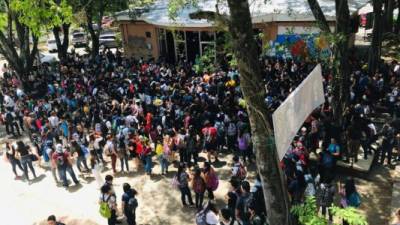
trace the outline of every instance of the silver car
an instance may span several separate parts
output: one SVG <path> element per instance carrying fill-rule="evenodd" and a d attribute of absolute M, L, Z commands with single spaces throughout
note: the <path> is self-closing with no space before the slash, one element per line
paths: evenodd
<path fill-rule="evenodd" d="M 101 34 L 100 33 L 99 42 L 100 47 L 105 48 L 118 48 L 118 46 L 117 39 L 115 33 L 103 33 L 105 34 Z"/>
<path fill-rule="evenodd" d="M 85 33 L 83 32 L 77 32 L 72 34 L 72 44 L 75 48 L 79 47 L 83 47 L 87 46 L 87 38 Z"/>

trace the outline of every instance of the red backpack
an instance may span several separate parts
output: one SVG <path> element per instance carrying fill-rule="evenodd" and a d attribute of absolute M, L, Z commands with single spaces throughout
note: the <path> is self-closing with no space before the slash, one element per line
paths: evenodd
<path fill-rule="evenodd" d="M 240 164 L 237 171 L 236 176 L 241 180 L 242 180 L 246 179 L 247 175 L 247 171 L 245 167 L 242 165 L 244 164 Z"/>
<path fill-rule="evenodd" d="M 218 188 L 219 184 L 219 180 L 215 172 L 210 172 L 209 177 L 207 184 L 207 187 L 211 189 L 213 191 L 214 191 Z"/>

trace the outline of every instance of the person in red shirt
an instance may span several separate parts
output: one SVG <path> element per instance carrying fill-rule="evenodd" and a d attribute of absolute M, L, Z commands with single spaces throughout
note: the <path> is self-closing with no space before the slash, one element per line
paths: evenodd
<path fill-rule="evenodd" d="M 76 185 L 79 185 L 79 181 L 76 177 L 74 171 L 72 167 L 72 160 L 70 155 L 68 151 L 64 151 L 63 147 L 61 144 L 57 144 L 56 147 L 56 151 L 51 155 L 53 166 L 57 168 L 60 177 L 63 183 L 63 186 L 67 188 L 68 187 L 68 183 L 66 173 L 68 172 Z"/>
<path fill-rule="evenodd" d="M 216 140 L 217 134 L 217 130 L 214 126 L 210 125 L 212 124 L 208 121 L 205 122 L 205 126 L 202 130 L 204 145 L 204 150 L 207 151 L 207 157 L 209 162 L 211 162 L 211 156 L 213 155 L 215 158 L 215 162 L 218 162 L 218 154 L 216 151 L 217 144 Z"/>

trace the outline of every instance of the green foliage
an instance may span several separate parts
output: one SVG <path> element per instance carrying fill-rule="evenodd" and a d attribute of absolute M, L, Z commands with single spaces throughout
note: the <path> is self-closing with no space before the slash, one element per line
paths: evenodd
<path fill-rule="evenodd" d="M 23 24 L 30 28 L 35 36 L 39 36 L 42 29 L 48 30 L 61 25 L 64 23 L 70 23 L 72 16 L 72 8 L 69 4 L 67 0 L 61 0 L 59 5 L 53 0 L 11 0 L 11 9 L 18 13 L 18 20 Z"/>
<path fill-rule="evenodd" d="M 318 213 L 316 201 L 314 197 L 308 197 L 303 205 L 296 205 L 292 207 L 291 212 L 298 217 L 300 224 L 305 225 L 328 225 L 328 220 L 324 217 L 319 215 Z M 351 225 L 368 225 L 365 216 L 361 215 L 354 207 L 341 208 L 334 206 L 330 208 L 333 216 L 338 219 L 347 221 Z"/>
<path fill-rule="evenodd" d="M 357 211 L 357 209 L 352 207 L 342 208 L 334 206 L 330 208 L 332 212 L 332 214 L 341 219 L 343 219 L 349 223 L 349 225 L 368 225 L 367 221 L 366 223 L 366 218 Z"/>
<path fill-rule="evenodd" d="M 312 197 L 306 199 L 305 204 L 301 205 L 297 205 L 293 206 L 291 210 L 294 215 L 298 216 L 300 224 L 307 225 L 327 225 L 327 223 L 326 219 L 320 217 L 317 210 L 316 201 L 314 197 Z"/>
<path fill-rule="evenodd" d="M 214 48 L 205 48 L 205 51 L 204 51 L 202 56 L 196 58 L 195 63 L 193 66 L 194 71 L 199 74 L 206 72 L 211 72 L 215 70 L 215 65 L 214 67 L 215 59 L 215 52 Z"/>
<path fill-rule="evenodd" d="M 6 28 L 7 24 L 7 21 L 8 17 L 7 19 L 7 14 L 2 12 L 0 12 L 0 30 L 2 31 Z"/>
<path fill-rule="evenodd" d="M 187 6 L 197 7 L 198 5 L 198 0 L 169 0 L 168 5 L 168 15 L 171 19 L 175 19 L 177 16 L 180 10 Z"/>

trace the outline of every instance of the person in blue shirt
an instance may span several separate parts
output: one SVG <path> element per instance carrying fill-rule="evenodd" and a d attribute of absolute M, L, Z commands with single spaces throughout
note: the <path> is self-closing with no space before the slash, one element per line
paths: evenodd
<path fill-rule="evenodd" d="M 327 149 L 332 156 L 334 156 L 334 158 L 338 159 L 340 156 L 340 146 L 339 146 L 334 138 L 331 138 L 331 142 L 328 147 Z"/>

